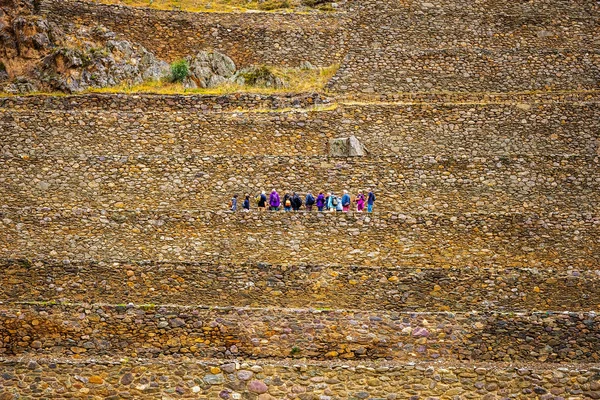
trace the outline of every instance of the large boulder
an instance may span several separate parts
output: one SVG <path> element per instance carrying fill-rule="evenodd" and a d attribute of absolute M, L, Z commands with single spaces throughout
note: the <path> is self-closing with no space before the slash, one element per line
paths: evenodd
<path fill-rule="evenodd" d="M 331 139 L 329 143 L 329 155 L 333 157 L 346 157 L 361 156 L 365 156 L 368 152 L 364 145 L 354 136 L 352 136 L 345 138 L 339 138 Z"/>
<path fill-rule="evenodd" d="M 225 55 L 218 52 L 201 51 L 193 57 L 186 57 L 190 67 L 190 74 L 183 84 L 189 88 L 209 88 L 218 86 L 229 81 L 236 71 L 236 66 L 232 59 Z"/>

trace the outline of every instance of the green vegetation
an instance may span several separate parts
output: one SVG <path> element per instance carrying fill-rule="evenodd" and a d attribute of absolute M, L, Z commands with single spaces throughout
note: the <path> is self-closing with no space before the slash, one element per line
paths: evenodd
<path fill-rule="evenodd" d="M 299 347 L 295 346 L 293 347 L 292 348 L 290 354 L 292 355 L 296 355 L 300 354 L 301 350 Z"/>
<path fill-rule="evenodd" d="M 253 69 L 248 72 L 242 74 L 246 84 L 250 86 L 258 86 L 262 82 L 268 81 L 276 78 L 276 76 L 270 68 L 264 65 L 260 66 L 260 67 Z"/>
<path fill-rule="evenodd" d="M 189 74 L 189 63 L 184 59 L 173 62 L 170 67 L 171 69 L 171 78 L 172 82 L 183 82 L 185 78 L 187 78 Z"/>
<path fill-rule="evenodd" d="M 291 7 L 289 1 L 285 0 L 268 0 L 261 3 L 259 3 L 258 9 L 266 11 L 271 11 L 281 9 L 286 9 Z"/>
<path fill-rule="evenodd" d="M 334 11 L 334 9 L 331 4 L 332 0 L 302 0 L 302 4 L 308 7 L 315 8 L 324 11 Z"/>

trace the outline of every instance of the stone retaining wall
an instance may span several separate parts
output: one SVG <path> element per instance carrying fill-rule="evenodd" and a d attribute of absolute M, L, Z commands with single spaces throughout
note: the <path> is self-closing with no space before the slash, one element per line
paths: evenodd
<path fill-rule="evenodd" d="M 532 23 L 544 16 L 554 16 L 556 20 L 572 18 L 588 18 L 600 16 L 600 7 L 596 2 L 588 0 L 571 0 L 567 2 L 550 0 L 520 1 L 516 2 L 511 0 L 440 0 L 433 3 L 417 1 L 402 1 L 390 2 L 383 0 L 376 0 L 362 1 L 358 0 L 350 3 L 354 9 L 367 11 L 371 12 L 363 15 L 363 19 L 375 21 L 386 15 L 393 15 L 398 12 L 414 15 L 427 15 L 434 16 L 453 15 L 460 16 L 468 14 L 473 17 L 484 18 L 493 15 L 499 15 L 520 17 L 531 16 Z"/>
<path fill-rule="evenodd" d="M 145 156 L 43 157 L 0 158 L 0 165 L 6 173 L 2 180 L 4 192 L 0 203 L 14 207 L 30 207 L 118 209 L 186 209 L 227 210 L 230 198 L 236 192 L 240 197 L 240 208 L 244 193 L 251 193 L 251 207 L 255 208 L 254 196 L 264 190 L 268 193 L 275 187 L 283 197 L 284 192 L 314 193 L 334 191 L 339 197 L 344 189 L 355 195 L 359 190 L 366 194 L 370 187 L 378 195 L 377 210 L 410 213 L 431 211 L 458 214 L 468 212 L 561 212 L 596 212 L 594 204 L 600 204 L 600 180 L 599 157 L 537 157 L 451 158 L 431 157 L 415 158 L 393 157 L 345 158 L 311 157 L 204 157 L 200 156 L 158 157 Z"/>
<path fill-rule="evenodd" d="M 597 89 L 600 81 L 598 27 L 600 13 L 597 5 L 590 1 L 559 3 L 547 1 L 525 2 L 492 1 L 474 2 L 400 2 L 366 1 L 355 4 L 354 25 L 361 27 L 354 31 L 348 52 L 340 68 L 328 85 L 329 89 L 342 93 L 362 94 L 412 92 L 512 92 L 516 91 Z"/>
<path fill-rule="evenodd" d="M 179 95 L 135 94 L 92 94 L 59 96 L 41 95 L 0 97 L 0 108 L 9 111 L 51 111 L 72 112 L 82 110 L 94 111 L 137 112 L 171 112 L 184 111 L 191 114 L 197 113 L 222 112 L 241 110 L 259 110 L 297 108 L 307 108 L 330 103 L 332 99 L 319 93 L 303 93 L 270 95 L 251 93 L 235 93 L 226 95 Z"/>
<path fill-rule="evenodd" d="M 164 94 L 141 93 L 137 94 L 111 93 L 91 93 L 58 96 L 46 95 L 8 96 L 0 97 L 0 108 L 9 111 L 74 111 L 85 110 L 135 112 L 163 111 L 196 113 L 254 111 L 264 112 L 270 109 L 277 111 L 288 109 L 309 109 L 314 106 L 347 105 L 370 105 L 364 102 L 352 100 L 352 96 L 329 96 L 323 93 L 294 93 L 290 94 L 280 93 L 271 95 L 254 93 L 234 93 L 222 95 Z M 387 93 L 375 94 L 366 98 L 376 102 L 375 106 L 394 105 L 417 105 L 422 106 L 426 103 L 437 106 L 451 105 L 469 104 L 473 106 L 488 105 L 515 105 L 530 104 L 549 105 L 557 103 L 570 103 L 585 104 L 598 103 L 600 90 L 583 90 L 577 91 L 486 93 L 465 93 L 453 92 L 431 93 Z M 384 104 L 387 100 L 392 104 Z"/>
<path fill-rule="evenodd" d="M 94 360 L 52 360 L 22 358 L 16 359 L 1 359 L 0 394 L 4 399 L 11 400 L 26 396 L 46 396 L 53 399 L 83 396 L 106 398 L 178 397 L 183 398 L 274 400 L 278 399 L 329 400 L 385 399 L 390 400 L 430 398 L 477 398 L 488 400 L 504 397 L 536 399 L 550 399 L 567 398 L 573 399 L 594 398 L 600 396 L 599 369 L 595 366 L 568 365 L 551 368 L 540 366 L 498 364 L 493 366 L 482 364 L 473 365 L 356 363 L 346 359 L 343 364 L 323 363 L 309 363 L 211 362 L 199 363 L 186 360 L 168 359 L 151 363 L 137 360 L 114 361 Z"/>
<path fill-rule="evenodd" d="M 320 67 L 338 63 L 344 56 L 347 43 L 345 27 L 347 20 L 344 13 L 319 13 L 309 14 L 287 13 L 194 13 L 178 11 L 162 11 L 153 9 L 101 4 L 80 0 L 42 0 L 40 9 L 51 20 L 66 26 L 75 23 L 91 26 L 101 24 L 116 32 L 121 37 L 141 44 L 161 58 L 170 62 L 188 55 L 192 55 L 201 50 L 214 49 L 231 57 L 238 67 L 256 64 L 267 64 L 298 67 L 304 60 Z"/>
<path fill-rule="evenodd" d="M 197 103 L 181 97 L 190 103 L 181 105 L 179 97 L 173 100 L 175 104 L 171 110 L 158 98 L 145 98 L 145 103 L 132 99 L 134 105 L 128 109 L 116 110 L 111 97 L 92 98 L 76 97 L 62 103 L 40 107 L 27 101 L 20 103 L 12 99 L 0 108 L 0 130 L 4 130 L 5 140 L 0 145 L 0 153 L 10 156 L 34 155 L 73 156 L 131 155 L 155 154 L 166 155 L 243 155 L 247 156 L 270 155 L 305 156 L 326 155 L 329 138 L 357 136 L 373 156 L 398 155 L 414 157 L 426 155 L 449 156 L 549 155 L 553 154 L 600 155 L 600 102 L 581 102 L 497 104 L 393 104 L 379 103 L 359 105 L 338 104 L 336 109 L 323 111 L 255 112 L 200 112 L 199 107 L 208 108 L 213 99 L 197 99 Z M 226 104 L 222 108 L 227 111 L 248 103 L 232 101 Z M 322 99 L 307 98 L 303 103 L 320 103 Z M 101 104 L 106 104 L 106 110 L 99 109 Z M 119 97 L 115 104 L 122 105 Z M 285 99 L 273 103 L 286 103 Z"/>
<path fill-rule="evenodd" d="M 188 263 L 134 263 L 130 262 L 96 263 L 2 260 L 0 264 L 0 301 L 60 301 L 120 304 L 200 304 L 210 306 L 249 306 L 298 308 L 302 307 L 400 311 L 463 311 L 478 310 L 500 311 L 548 310 L 583 311 L 600 310 L 600 270 L 580 271 L 576 270 L 562 271 L 512 268 L 482 269 L 456 266 L 450 269 L 383 268 L 356 266 L 288 266 L 261 264 L 247 265 Z"/>
<path fill-rule="evenodd" d="M 149 305 L 137 307 L 132 305 L 51 305 L 45 304 L 12 306 L 8 304 L 0 306 L 0 336 L 6 338 L 0 345 L 0 354 L 12 356 L 26 354 L 68 356 L 84 353 L 88 356 L 105 355 L 120 357 L 158 357 L 163 355 L 186 354 L 196 357 L 286 358 L 292 356 L 315 359 L 385 358 L 396 361 L 436 360 L 576 362 L 597 362 L 600 356 L 600 317 L 595 313 L 486 313 L 482 312 L 464 313 L 407 313 L 337 310 L 216 308 Z"/>
<path fill-rule="evenodd" d="M 47 258 L 79 260 L 198 260 L 221 263 L 261 262 L 290 265 L 302 263 L 388 266 L 392 265 L 420 267 L 478 266 L 597 269 L 600 254 L 599 217 L 592 215 L 570 215 L 555 213 L 543 216 L 532 214 L 466 214 L 458 216 L 444 214 L 408 215 L 393 213 L 365 214 L 281 213 L 241 213 L 198 211 L 145 212 L 141 211 L 115 211 L 27 209 L 5 210 L 0 213 L 0 258 Z"/>
<path fill-rule="evenodd" d="M 364 23 L 359 31 L 363 38 L 362 47 L 397 44 L 403 48 L 439 49 L 458 48 L 510 49 L 521 48 L 542 50 L 547 49 L 565 49 L 578 50 L 599 46 L 600 18 L 587 15 L 577 15 L 573 12 L 558 15 L 545 12 L 532 12 L 508 15 L 509 10 L 499 13 L 473 14 L 470 9 L 448 13 L 437 8 L 429 8 L 397 11 L 382 16 L 371 24 Z M 369 9 L 365 14 L 374 12 Z"/>
<path fill-rule="evenodd" d="M 600 50 L 583 50 L 579 51 L 557 50 L 513 50 L 447 49 L 438 50 L 420 49 L 405 49 L 400 46 L 379 48 L 352 48 L 338 71 L 328 84 L 328 89 L 338 92 L 379 93 L 414 92 L 501 92 L 520 91 L 597 89 L 600 81 Z"/>

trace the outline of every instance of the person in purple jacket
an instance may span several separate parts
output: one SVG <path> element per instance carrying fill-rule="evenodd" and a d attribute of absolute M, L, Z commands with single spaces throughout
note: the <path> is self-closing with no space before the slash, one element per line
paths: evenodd
<path fill-rule="evenodd" d="M 325 197 L 323 193 L 324 192 L 319 192 L 319 194 L 316 200 L 316 205 L 318 209 L 319 212 L 322 212 L 324 208 L 325 204 Z"/>
<path fill-rule="evenodd" d="M 279 211 L 279 208 L 281 203 L 279 195 L 275 189 L 273 189 L 270 195 L 269 202 L 271 212 L 272 211 Z"/>

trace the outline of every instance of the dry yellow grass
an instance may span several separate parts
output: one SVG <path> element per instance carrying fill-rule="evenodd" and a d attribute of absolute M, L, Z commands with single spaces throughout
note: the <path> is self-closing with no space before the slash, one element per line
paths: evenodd
<path fill-rule="evenodd" d="M 268 0 L 260 2 L 256 0 L 152 0 L 94 0 L 97 2 L 107 4 L 117 4 L 135 7 L 147 7 L 162 10 L 179 10 L 191 12 L 245 12 L 249 10 L 268 12 L 269 11 L 289 11 L 302 10 L 308 8 L 302 5 L 302 0 Z M 327 6 L 321 9 L 328 10 Z"/>
<path fill-rule="evenodd" d="M 292 93 L 323 91 L 325 85 L 338 69 L 338 65 L 334 65 L 328 67 L 309 70 L 304 70 L 293 68 L 282 68 L 272 67 L 271 70 L 278 76 L 282 78 L 287 82 L 287 86 L 279 89 L 238 85 L 233 83 L 226 84 L 218 87 L 212 88 L 185 89 L 181 83 L 175 83 L 159 81 L 150 81 L 137 85 L 121 85 L 104 88 L 93 88 L 86 91 L 88 93 L 142 93 L 165 94 L 194 94 L 217 95 L 236 93 L 257 93 L 261 94 Z"/>

